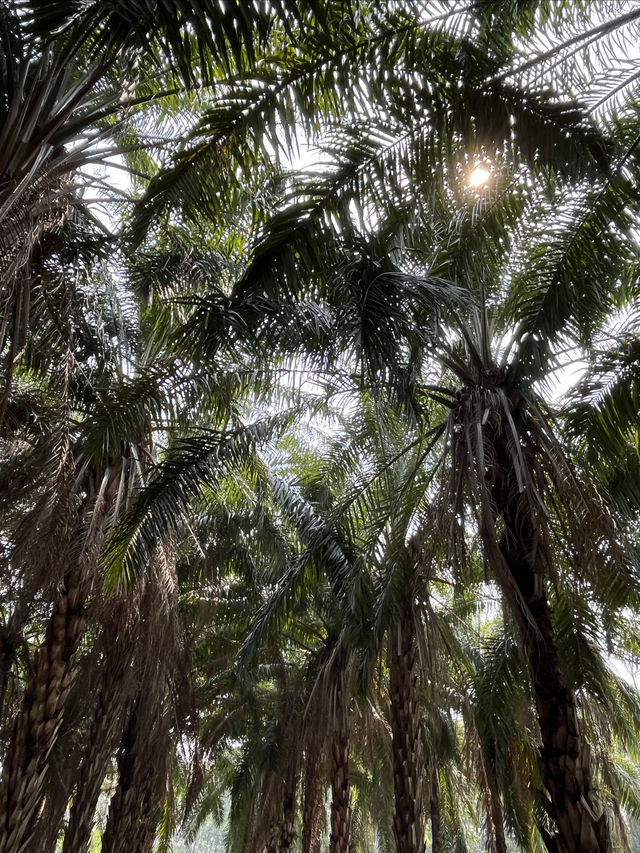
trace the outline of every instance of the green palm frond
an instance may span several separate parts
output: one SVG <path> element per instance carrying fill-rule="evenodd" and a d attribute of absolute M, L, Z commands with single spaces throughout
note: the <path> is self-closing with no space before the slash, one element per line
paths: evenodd
<path fill-rule="evenodd" d="M 633 320 L 630 328 L 624 328 L 617 333 L 612 347 L 598 349 L 593 354 L 591 365 L 572 393 L 567 418 L 568 434 L 576 446 L 581 462 L 598 480 L 611 501 L 624 514 L 631 517 L 636 514 L 639 500 L 636 472 L 640 463 L 639 448 L 638 358 L 639 354 Z"/>
<path fill-rule="evenodd" d="M 554 205 L 549 229 L 541 228 L 534 236 L 534 244 L 523 248 L 527 268 L 519 266 L 519 258 L 515 263 L 520 269 L 512 281 L 505 309 L 513 320 L 519 324 L 519 333 L 539 342 L 540 346 L 561 336 L 581 342 L 589 339 L 615 306 L 620 270 L 637 260 L 633 244 L 622 237 L 633 227 L 634 219 L 630 206 L 635 191 L 632 183 L 619 176 L 611 178 L 601 189 L 590 184 L 583 189 L 564 190 L 565 199 Z"/>
<path fill-rule="evenodd" d="M 262 604 L 242 645 L 239 656 L 240 665 L 245 670 L 251 665 L 260 647 L 272 633 L 282 626 L 284 619 L 292 614 L 294 605 L 303 593 L 303 585 L 305 581 L 308 590 L 310 575 L 317 584 L 322 572 L 326 575 L 332 599 L 347 612 L 354 611 L 353 580 L 358 570 L 358 565 L 350 548 L 344 543 L 330 521 L 319 515 L 291 484 L 282 479 L 272 479 L 271 487 L 275 504 L 284 515 L 300 541 L 300 553 L 278 578 L 275 588 Z M 356 616 L 363 620 L 367 608 L 361 597 Z"/>
<path fill-rule="evenodd" d="M 632 56 L 640 25 L 640 18 L 636 9 L 623 2 L 612 2 L 603 9 L 598 2 L 588 0 L 567 6 L 563 4 L 541 3 L 535 10 L 537 17 L 532 16 L 532 4 L 525 4 L 514 16 L 527 34 L 530 52 L 506 49 L 505 76 L 527 81 L 534 85 L 545 79 L 552 79 L 561 96 L 578 97 L 589 106 L 590 110 L 615 115 L 624 103 L 632 103 L 637 90 L 637 65 Z M 496 19 L 491 35 L 505 41 L 509 39 L 509 29 L 501 27 Z M 512 8 L 502 20 L 508 24 Z M 618 97 L 626 89 L 626 98 Z"/>
<path fill-rule="evenodd" d="M 81 457 L 84 463 L 95 458 L 101 458 L 120 453 L 122 446 L 130 440 L 144 441 L 167 417 L 169 410 L 169 403 L 166 390 L 161 387 L 166 374 L 142 374 L 133 379 L 122 378 L 120 382 L 113 382 L 106 388 L 102 389 L 95 384 L 92 389 L 96 394 L 87 419 L 82 422 L 80 439 Z"/>
<path fill-rule="evenodd" d="M 194 436 L 177 439 L 171 446 L 135 502 L 130 512 L 117 529 L 109 547 L 109 577 L 112 584 L 121 582 L 128 586 L 144 569 L 149 555 L 161 537 L 177 528 L 183 521 L 190 502 L 202 498 L 208 489 L 215 490 L 221 479 L 237 470 L 258 475 L 262 467 L 255 448 L 264 444 L 289 424 L 293 415 L 289 412 L 236 429 L 203 431 Z"/>
<path fill-rule="evenodd" d="M 631 761 L 617 761 L 614 766 L 613 772 L 617 794 L 619 798 L 620 803 L 626 814 L 630 815 L 636 822 L 640 819 L 640 781 L 638 774 L 637 765 Z"/>
<path fill-rule="evenodd" d="M 522 161 L 536 172 L 546 163 L 562 176 L 592 175 L 606 168 L 604 143 L 596 129 L 585 122 L 573 103 L 556 103 L 538 93 L 516 88 L 496 78 L 497 64 L 467 39 L 458 37 L 435 19 L 390 7 L 389 14 L 364 16 L 352 20 L 344 11 L 335 39 L 307 30 L 295 49 L 263 58 L 259 72 L 226 82 L 222 96 L 206 112 L 192 132 L 192 143 L 154 178 L 139 205 L 134 230 L 138 242 L 161 212 L 172 209 L 194 222 L 207 216 L 212 222 L 228 220 L 230 210 L 246 207 L 248 199 L 258 213 L 266 208 L 264 189 L 275 176 L 272 166 L 282 152 L 288 159 L 297 147 L 319 139 L 342 153 L 334 184 L 325 195 L 326 213 L 341 218 L 342 208 L 358 197 L 367 217 L 366 195 L 370 205 L 395 214 L 410 195 L 412 207 L 428 210 L 442 176 L 437 163 L 464 159 L 465 151 L 506 158 L 513 166 Z M 319 194 L 313 187 L 296 191 L 289 219 L 279 210 L 271 229 L 282 235 L 286 226 L 297 237 L 291 217 L 294 212 L 318 220 Z M 273 253 L 275 237 L 266 243 Z M 264 236 L 258 244 L 266 251 Z"/>
<path fill-rule="evenodd" d="M 152 56 L 163 54 L 189 83 L 216 80 L 218 62 L 227 68 L 254 63 L 257 47 L 264 41 L 275 20 L 294 21 L 309 18 L 327 26 L 327 6 L 312 0 L 297 2 L 278 0 L 268 8 L 261 5 L 249 6 L 238 1 L 223 8 L 207 0 L 195 2 L 181 2 L 176 6 L 144 0 L 129 2 L 104 3 L 98 0 L 89 3 L 79 2 L 69 4 L 29 1 L 34 31 L 40 38 L 56 31 L 83 41 L 93 50 L 105 49 L 113 54 L 125 48 L 150 51 Z"/>

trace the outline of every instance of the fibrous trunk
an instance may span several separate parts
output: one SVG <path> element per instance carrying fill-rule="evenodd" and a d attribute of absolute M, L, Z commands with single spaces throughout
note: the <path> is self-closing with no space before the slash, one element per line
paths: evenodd
<path fill-rule="evenodd" d="M 91 725 L 89 737 L 78 776 L 76 790 L 63 843 L 63 853 L 85 853 L 91 841 L 95 812 L 103 782 L 110 763 L 113 748 L 122 725 L 122 713 L 125 696 L 124 691 L 125 676 L 132 655 L 108 633 L 106 645 L 106 659 L 99 699 Z"/>
<path fill-rule="evenodd" d="M 149 685 L 143 685 L 132 709 L 124 732 L 118 762 L 118 785 L 111 800 L 107 823 L 103 836 L 101 853 L 145 853 L 152 849 L 157 823 L 168 748 L 160 697 Z"/>
<path fill-rule="evenodd" d="M 97 489 L 97 472 L 88 468 L 85 479 L 77 491 L 84 494 L 84 499 L 70 520 L 71 538 L 58 553 L 59 543 L 50 543 L 55 554 L 64 560 L 65 571 L 59 586 L 43 643 L 36 653 L 31 676 L 24 695 L 21 710 L 15 722 L 10 746 L 4 762 L 0 790 L 0 853 L 21 853 L 28 850 L 43 806 L 43 784 L 49 768 L 49 759 L 64 718 L 66 701 L 75 676 L 74 656 L 84 632 L 86 623 L 85 602 L 96 573 L 98 557 L 118 482 L 120 466 L 102 471 L 102 483 Z M 67 494 L 64 503 L 71 507 L 77 498 Z"/>
<path fill-rule="evenodd" d="M 578 715 L 575 694 L 562 684 L 551 619 L 551 610 L 544 595 L 538 602 L 528 601 L 529 609 L 540 635 L 533 636 L 533 626 L 523 627 L 528 660 L 534 686 L 542 743 L 540 754 L 540 764 L 542 779 L 551 800 L 545 805 L 559 827 L 556 837 L 557 849 L 563 853 L 606 853 L 609 849 L 605 815 L 596 817 L 591 808 L 591 782 L 590 749 L 581 731 Z"/>
<path fill-rule="evenodd" d="M 78 727 L 76 721 L 65 720 L 58 737 L 56 748 L 57 758 L 51 763 L 45 784 L 46 794 L 31 843 L 31 848 L 39 853 L 53 853 L 57 850 L 60 831 L 77 776 L 82 748 L 82 739 L 78 738 Z"/>
<path fill-rule="evenodd" d="M 335 711 L 335 727 L 333 733 L 331 745 L 331 773 L 332 793 L 331 814 L 330 853 L 349 853 L 349 844 L 351 817 L 349 764 L 349 736 L 341 677 L 336 688 Z"/>
<path fill-rule="evenodd" d="M 307 751 L 305 759 L 304 783 L 303 790 L 302 849 L 308 853 L 320 853 L 321 848 L 323 827 L 325 823 L 324 802 L 325 789 L 323 767 L 323 756 L 321 746 L 315 738 Z"/>
<path fill-rule="evenodd" d="M 610 850 L 605 815 L 595 816 L 591 806 L 591 784 L 590 749 L 581 731 L 575 695 L 562 681 L 551 611 L 543 580 L 547 562 L 529 496 L 521 494 L 513 473 L 508 448 L 504 444 L 499 447 L 502 473 L 494 481 L 493 495 L 497 510 L 503 518 L 505 530 L 500 542 L 500 548 L 509 572 L 526 608 L 517 601 L 509 584 L 502 583 L 506 598 L 510 602 L 520 630 L 535 695 L 542 744 L 539 761 L 543 783 L 548 793 L 542 803 L 558 827 L 554 838 L 547 841 L 548 848 L 563 853 L 605 853 Z"/>
<path fill-rule="evenodd" d="M 24 624 L 27 618 L 28 609 L 25 603 L 21 598 L 17 603 L 4 628 L 0 630 L 0 720 L 4 719 L 4 709 L 10 674 L 16 660 Z"/>
<path fill-rule="evenodd" d="M 391 719 L 393 742 L 393 762 L 395 809 L 393 826 L 397 853 L 425 853 L 425 832 L 423 812 L 422 741 L 420 727 L 420 713 L 416 688 L 417 677 L 416 666 L 417 647 L 414 622 L 408 606 L 390 635 L 389 652 Z"/>
<path fill-rule="evenodd" d="M 256 812 L 256 816 L 248 846 L 249 853 L 277 853 L 278 833 L 278 820 L 273 807 L 278 808 L 280 804 L 279 797 L 274 798 L 274 790 L 279 790 L 281 781 L 270 768 L 264 775 Z"/>
<path fill-rule="evenodd" d="M 487 770 L 488 800 L 488 818 L 490 823 L 492 848 L 495 853 L 507 853 L 507 847 L 504 829 L 504 819 L 502 806 L 495 779 L 492 775 L 491 770 Z"/>
<path fill-rule="evenodd" d="M 84 600 L 81 569 L 75 568 L 66 573 L 47 628 L 45 641 L 36 654 L 33 672 L 23 700 L 21 712 L 15 723 L 10 748 L 4 764 L 0 793 L 0 853 L 20 853 L 28 849 L 41 804 L 42 787 L 47 772 L 49 756 L 63 720 L 63 709 L 74 678 L 72 660 L 83 632 L 85 623 Z"/>
<path fill-rule="evenodd" d="M 291 772 L 289 777 L 285 781 L 283 796 L 282 821 L 280 832 L 279 853 L 291 853 L 294 848 L 296 806 L 296 795 L 298 779 L 297 775 Z"/>
<path fill-rule="evenodd" d="M 441 815 L 440 808 L 440 792 L 438 771 L 434 761 L 431 765 L 430 782 L 430 804 L 431 826 L 431 849 L 432 853 L 442 853 Z"/>

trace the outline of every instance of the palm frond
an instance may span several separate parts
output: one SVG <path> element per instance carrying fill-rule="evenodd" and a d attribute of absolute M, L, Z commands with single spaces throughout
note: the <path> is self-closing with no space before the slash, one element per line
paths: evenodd
<path fill-rule="evenodd" d="M 256 447 L 267 442 L 290 422 L 292 416 L 290 412 L 238 428 L 220 431 L 210 430 L 191 437 L 180 438 L 173 443 L 133 505 L 130 512 L 117 529 L 110 544 L 108 554 L 110 582 L 128 585 L 144 570 L 150 553 L 162 536 L 178 527 L 184 518 L 190 502 L 202 497 L 208 489 L 215 489 L 220 480 L 237 469 L 258 472 L 261 466 L 255 452 Z"/>

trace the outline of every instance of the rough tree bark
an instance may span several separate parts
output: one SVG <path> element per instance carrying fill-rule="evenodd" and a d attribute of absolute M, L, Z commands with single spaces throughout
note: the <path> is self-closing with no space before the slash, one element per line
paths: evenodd
<path fill-rule="evenodd" d="M 0 629 L 0 720 L 4 720 L 4 705 L 9 683 L 10 674 L 17 658 L 19 649 L 25 643 L 22 635 L 23 627 L 28 615 L 28 608 L 22 596 L 16 604 L 15 608 L 4 627 Z"/>
<path fill-rule="evenodd" d="M 63 853 L 85 853 L 89 847 L 93 828 L 95 812 L 103 782 L 109 766 L 113 748 L 123 724 L 122 719 L 125 700 L 125 684 L 127 671 L 131 662 L 131 651 L 123 647 L 123 643 L 118 643 L 112 631 L 106 631 L 105 638 L 106 658 L 99 698 L 91 726 L 88 740 L 78 775 L 75 794 L 70 812 L 68 825 L 64 836 Z"/>
<path fill-rule="evenodd" d="M 72 791 L 77 778 L 77 774 L 82 748 L 82 744 L 78 737 L 77 721 L 66 718 L 61 728 L 55 748 L 58 757 L 52 761 L 45 784 L 46 794 L 31 843 L 31 847 L 39 853 L 55 853 L 58 843 L 61 828 Z"/>
<path fill-rule="evenodd" d="M 425 838 L 422 767 L 422 741 L 420 727 L 420 713 L 416 688 L 417 676 L 416 668 L 417 648 L 414 622 L 409 604 L 390 633 L 389 642 L 389 658 L 391 713 L 395 807 L 393 825 L 397 853 L 425 853 Z"/>
<path fill-rule="evenodd" d="M 324 782 L 324 759 L 322 747 L 318 739 L 314 737 L 307 751 L 305 762 L 303 793 L 302 850 L 312 853 L 321 853 L 322 834 L 325 823 L 324 802 L 325 787 Z"/>
<path fill-rule="evenodd" d="M 280 830 L 279 853 L 292 853 L 294 848 L 295 830 L 296 802 L 296 795 L 298 784 L 298 775 L 291 772 L 285 782 L 283 793 L 282 816 L 282 821 Z"/>
<path fill-rule="evenodd" d="M 504 829 L 504 818 L 501 800 L 495 779 L 490 768 L 485 771 L 488 793 L 488 821 L 490 825 L 491 833 L 491 845 L 493 853 L 507 853 L 507 847 Z"/>
<path fill-rule="evenodd" d="M 43 786 L 49 765 L 49 758 L 64 718 L 65 706 L 75 675 L 74 656 L 84 632 L 86 622 L 85 601 L 93 582 L 98 563 L 97 558 L 119 481 L 121 460 L 113 469 L 108 467 L 99 474 L 94 470 L 88 470 L 83 485 L 67 497 L 68 506 L 73 505 L 77 494 L 84 493 L 84 499 L 71 520 L 72 536 L 55 555 L 64 560 L 65 569 L 48 623 L 44 641 L 36 653 L 30 678 L 24 694 L 21 710 L 14 723 L 13 734 L 0 781 L 0 853 L 21 853 L 29 849 L 43 803 Z"/>
<path fill-rule="evenodd" d="M 20 853 L 28 849 L 41 803 L 42 788 L 48 768 L 48 760 L 62 722 L 65 703 L 73 682 L 74 673 L 72 660 L 84 630 L 85 620 L 83 572 L 79 566 L 74 566 L 65 575 L 47 627 L 45 641 L 36 654 L 32 676 L 24 695 L 21 712 L 15 722 L 10 748 L 5 761 L 0 789 L 0 853 Z"/>
<path fill-rule="evenodd" d="M 440 810 L 440 794 L 439 779 L 437 765 L 432 761 L 430 767 L 430 807 L 432 844 L 431 849 L 432 853 L 442 853 L 441 815 Z"/>
<path fill-rule="evenodd" d="M 147 684 L 142 686 L 130 713 L 123 736 L 118 761 L 118 785 L 111 800 L 107 822 L 102 841 L 101 853 L 146 853 L 152 849 L 158 820 L 166 767 L 168 747 L 161 696 Z"/>
<path fill-rule="evenodd" d="M 344 668 L 342 658 L 339 654 L 334 666 L 338 676 L 335 680 L 335 722 L 331 744 L 331 779 L 332 795 L 330 825 L 330 853 L 349 853 L 349 845 L 351 817 L 349 761 L 349 737 L 347 715 L 342 674 Z"/>
<path fill-rule="evenodd" d="M 277 848 L 279 837 L 279 818 L 276 810 L 281 805 L 279 795 L 274 795 L 274 791 L 279 791 L 281 786 L 281 779 L 277 777 L 274 771 L 270 769 L 265 773 L 256 811 L 256 818 L 252 827 L 251 834 L 248 845 L 249 853 L 277 853 Z"/>
<path fill-rule="evenodd" d="M 610 850 L 605 814 L 595 816 L 591 806 L 591 782 L 590 749 L 581 730 L 575 694 L 563 683 L 551 611 L 543 579 L 548 568 L 547 559 L 531 504 L 532 497 L 520 493 L 505 436 L 496 441 L 497 458 L 492 494 L 496 509 L 504 523 L 504 532 L 499 543 L 500 550 L 513 581 L 527 609 L 514 600 L 514 591 L 509 584 L 502 583 L 505 596 L 510 603 L 520 631 L 534 690 L 542 743 L 539 759 L 542 781 L 549 796 L 543 796 L 542 803 L 557 825 L 557 834 L 544 840 L 551 853 L 606 853 Z"/>

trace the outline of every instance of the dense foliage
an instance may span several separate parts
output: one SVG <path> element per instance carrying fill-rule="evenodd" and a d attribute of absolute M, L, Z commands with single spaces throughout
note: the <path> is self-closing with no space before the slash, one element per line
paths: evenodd
<path fill-rule="evenodd" d="M 111 853 L 223 849 L 232 853 L 364 853 L 485 850 L 601 853 L 633 848 L 640 820 L 640 696 L 632 681 L 638 664 L 640 465 L 639 217 L 640 177 L 640 8 L 624 0 L 471 0 L 467 2 L 327 0 L 179 0 L 0 0 L 0 756 L 0 853 Z"/>

